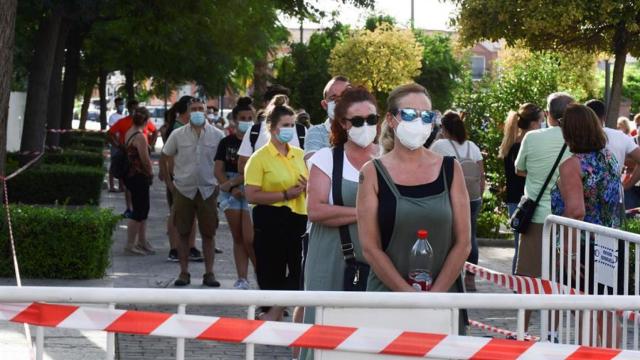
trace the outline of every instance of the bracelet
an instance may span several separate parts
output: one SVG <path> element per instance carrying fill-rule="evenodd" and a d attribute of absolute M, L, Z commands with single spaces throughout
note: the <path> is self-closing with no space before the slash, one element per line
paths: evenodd
<path fill-rule="evenodd" d="M 289 199 L 288 194 L 287 196 L 287 191 L 285 190 L 286 191 L 282 191 L 282 193 L 284 197 L 284 201 L 288 201 Z"/>

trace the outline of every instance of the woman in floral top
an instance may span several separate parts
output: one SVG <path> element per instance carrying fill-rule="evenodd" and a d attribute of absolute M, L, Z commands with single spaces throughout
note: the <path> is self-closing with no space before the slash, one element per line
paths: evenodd
<path fill-rule="evenodd" d="M 621 218 L 621 181 L 617 160 L 606 148 L 606 136 L 595 113 L 588 107 L 577 104 L 572 104 L 567 107 L 562 120 L 562 130 L 564 139 L 573 155 L 561 164 L 559 168 L 560 176 L 556 184 L 551 191 L 551 202 L 553 214 L 567 217 L 595 224 L 616 228 L 620 226 Z"/>

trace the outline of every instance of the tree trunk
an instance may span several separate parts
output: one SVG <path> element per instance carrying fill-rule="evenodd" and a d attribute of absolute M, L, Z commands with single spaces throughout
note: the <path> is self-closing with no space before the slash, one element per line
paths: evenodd
<path fill-rule="evenodd" d="M 107 110 L 106 91 L 107 71 L 100 66 L 98 84 L 99 88 L 100 116 L 99 114 L 100 123 L 101 130 L 105 130 L 107 126 Z"/>
<path fill-rule="evenodd" d="M 607 120 L 606 125 L 611 128 L 616 128 L 622 94 L 624 75 L 624 70 L 626 62 L 626 58 L 628 51 L 628 44 L 626 40 L 626 35 L 622 32 L 625 30 L 621 30 L 615 33 L 614 40 L 616 45 L 615 50 L 615 58 L 611 89 L 611 94 L 607 111 Z"/>
<path fill-rule="evenodd" d="M 28 83 L 27 95 L 23 130 L 21 142 L 21 151 L 43 151 L 43 141 L 45 137 L 45 126 L 46 122 L 49 88 L 55 53 L 56 45 L 64 11 L 62 5 L 56 5 L 52 11 L 41 19 L 36 39 Z M 22 159 L 22 162 L 28 161 L 30 157 L 26 156 Z"/>
<path fill-rule="evenodd" d="M 83 94 L 83 102 L 81 107 L 81 111 L 79 123 L 79 129 L 84 130 L 86 127 L 86 123 L 88 116 L 88 111 L 90 104 L 92 94 L 94 85 L 95 85 L 95 81 L 91 81 L 87 84 Z"/>
<path fill-rule="evenodd" d="M 267 84 L 269 75 L 268 70 L 268 63 L 266 59 L 262 59 L 254 61 L 254 89 L 253 96 L 255 100 L 259 103 L 261 103 L 267 88 Z"/>
<path fill-rule="evenodd" d="M 127 101 L 130 100 L 135 99 L 135 86 L 134 71 L 132 67 L 128 65 L 125 70 L 125 87 L 127 99 Z"/>
<path fill-rule="evenodd" d="M 49 91 L 49 96 L 47 108 L 47 129 L 59 129 L 61 124 L 62 77 L 62 73 L 64 58 L 66 41 L 71 25 L 69 21 L 62 21 L 58 38 L 54 59 L 54 63 L 51 76 Z M 60 137 L 59 133 L 47 132 L 46 137 L 46 142 L 48 147 L 55 147 L 59 146 L 59 141 Z"/>
<path fill-rule="evenodd" d="M 62 129 L 72 129 L 72 124 L 75 100 L 77 90 L 79 74 L 79 70 L 80 52 L 84 38 L 84 33 L 81 34 L 77 28 L 74 28 L 69 35 L 67 42 L 64 70 L 64 80 L 61 101 L 61 117 L 60 124 Z"/>
<path fill-rule="evenodd" d="M 0 1 L 0 13 L 4 15 L 0 17 L 0 64 L 4 64 L 0 68 L 0 175 L 5 176 L 6 152 L 8 112 L 11 85 L 14 43 L 15 27 L 17 0 L 8 0 L 4 1 Z M 0 195 L 2 191 L 0 187 Z"/>

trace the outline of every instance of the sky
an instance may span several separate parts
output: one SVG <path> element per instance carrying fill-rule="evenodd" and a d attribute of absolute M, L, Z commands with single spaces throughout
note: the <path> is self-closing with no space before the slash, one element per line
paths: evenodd
<path fill-rule="evenodd" d="M 339 12 L 338 20 L 343 23 L 354 25 L 363 25 L 367 17 L 373 12 L 377 14 L 392 15 L 400 25 L 409 25 L 411 14 L 411 0 L 375 0 L 375 10 L 371 10 L 358 8 L 350 5 L 345 5 L 336 0 L 318 0 L 318 7 L 328 13 L 334 10 Z M 415 26 L 418 28 L 434 30 L 452 30 L 448 24 L 450 18 L 455 10 L 455 6 L 450 2 L 442 2 L 442 0 L 415 0 Z M 325 19 L 318 23 L 313 23 L 305 21 L 304 28 L 310 28 L 326 27 L 331 25 L 330 19 Z M 284 25 L 288 27 L 299 27 L 299 22 L 294 19 L 287 19 L 284 15 L 281 19 Z"/>

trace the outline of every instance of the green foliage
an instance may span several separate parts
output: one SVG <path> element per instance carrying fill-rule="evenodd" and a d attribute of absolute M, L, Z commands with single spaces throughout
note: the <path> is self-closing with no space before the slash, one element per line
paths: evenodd
<path fill-rule="evenodd" d="M 36 206 L 13 205 L 11 209 L 12 224 L 20 265 L 21 276 L 29 278 L 83 279 L 103 278 L 109 265 L 109 255 L 112 242 L 112 234 L 120 217 L 115 215 L 109 210 L 90 207 L 72 210 L 61 207 L 51 208 Z M 0 277 L 13 277 L 14 273 L 6 223 L 3 223 L 0 235 Z"/>
<path fill-rule="evenodd" d="M 491 192 L 486 192 L 483 195 L 483 199 L 482 208 L 478 216 L 476 232 L 477 237 L 494 239 L 504 237 L 500 232 L 500 226 L 508 221 L 503 203 L 497 195 Z"/>
<path fill-rule="evenodd" d="M 378 15 L 376 16 L 371 16 L 367 18 L 364 27 L 365 29 L 374 32 L 381 24 L 387 24 L 395 28 L 397 22 L 395 18 L 391 16 L 387 15 Z"/>
<path fill-rule="evenodd" d="M 334 46 L 347 36 L 349 27 L 338 23 L 330 28 L 313 34 L 310 38 L 308 45 L 297 43 L 291 45 L 291 53 L 277 61 L 275 66 L 276 74 L 275 82 L 292 89 L 291 101 L 294 106 L 304 108 L 311 116 L 311 121 L 315 124 L 323 122 L 326 118 L 326 112 L 320 105 L 323 90 L 326 84 L 332 77 L 329 71 L 328 59 Z"/>
<path fill-rule="evenodd" d="M 45 154 L 44 162 L 47 164 L 53 164 L 74 165 L 94 167 L 102 167 L 104 164 L 104 156 L 100 153 L 80 151 L 78 150 L 65 150 L 61 152 L 54 152 Z"/>
<path fill-rule="evenodd" d="M 373 92 L 381 105 L 386 99 L 386 94 L 396 87 L 410 81 L 419 74 L 421 67 L 421 60 L 423 53 L 423 46 L 417 42 L 413 33 L 409 30 L 395 29 L 387 24 L 382 24 L 373 31 L 364 30 L 356 31 L 342 43 L 337 44 L 331 53 L 329 64 L 331 74 L 339 74 L 347 76 L 353 84 L 363 85 Z"/>
<path fill-rule="evenodd" d="M 102 146 L 106 141 L 106 134 L 99 132 L 69 132 L 60 134 L 60 146 L 64 147 L 68 146 L 72 144 L 83 143 L 87 142 L 92 146 Z"/>
<path fill-rule="evenodd" d="M 99 205 L 101 188 L 105 172 L 102 167 L 53 164 L 44 163 L 31 168 L 8 182 L 9 201 L 13 203 L 36 204 L 44 204 L 95 205 Z M 7 174 L 15 170 L 15 165 L 8 164 Z"/>
<path fill-rule="evenodd" d="M 437 34 L 429 35 L 420 31 L 416 31 L 416 40 L 423 46 L 422 65 L 420 74 L 414 80 L 427 88 L 432 98 L 433 108 L 443 111 L 450 108 L 452 104 L 454 92 L 459 83 L 464 67 L 463 62 L 454 56 L 450 36 L 443 34 Z"/>

